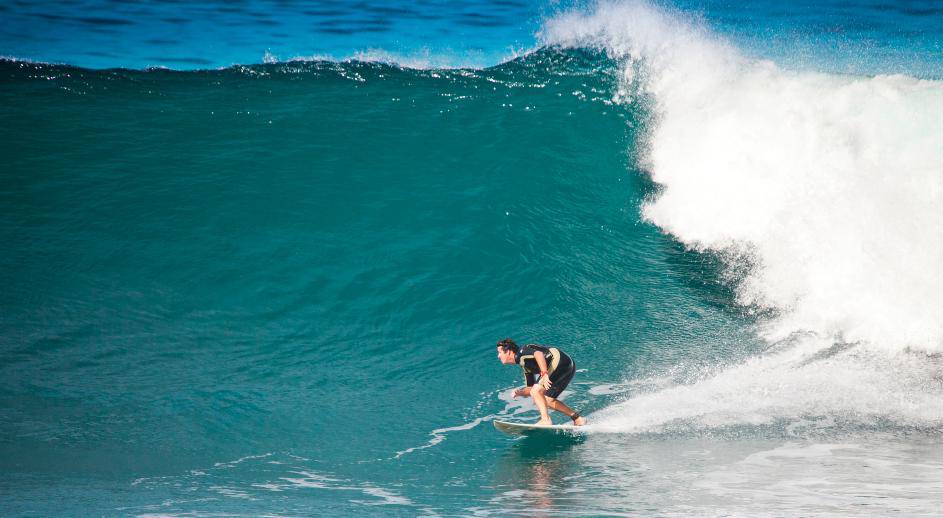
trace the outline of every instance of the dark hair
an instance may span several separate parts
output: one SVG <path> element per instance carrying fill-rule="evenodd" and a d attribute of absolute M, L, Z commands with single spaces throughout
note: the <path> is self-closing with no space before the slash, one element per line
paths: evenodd
<path fill-rule="evenodd" d="M 513 340 L 509 338 L 504 339 L 497 342 L 497 346 L 505 350 L 510 350 L 517 354 L 520 352 L 517 344 Z"/>

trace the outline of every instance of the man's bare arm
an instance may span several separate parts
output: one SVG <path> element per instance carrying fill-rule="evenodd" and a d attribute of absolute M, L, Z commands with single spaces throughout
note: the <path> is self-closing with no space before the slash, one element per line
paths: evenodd
<path fill-rule="evenodd" d="M 548 368 L 545 356 L 542 351 L 534 351 L 534 358 L 540 369 L 541 376 L 538 382 L 544 389 L 549 389 L 552 384 L 547 373 L 548 372 Z"/>

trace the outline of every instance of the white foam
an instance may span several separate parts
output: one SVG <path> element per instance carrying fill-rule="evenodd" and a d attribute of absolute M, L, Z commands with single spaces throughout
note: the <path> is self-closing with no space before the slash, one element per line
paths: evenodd
<path fill-rule="evenodd" d="M 702 429 L 741 425 L 773 425 L 785 420 L 796 424 L 788 429 L 791 435 L 801 435 L 808 430 L 835 427 L 835 419 L 871 426 L 883 426 L 885 420 L 891 420 L 900 426 L 931 427 L 943 423 L 943 389 L 940 382 L 940 365 L 924 356 L 902 354 L 890 356 L 883 352 L 851 347 L 823 358 L 813 359 L 829 342 L 807 338 L 794 347 L 756 357 L 692 384 L 678 385 L 636 396 L 593 415 L 594 430 L 606 432 L 645 432 L 679 428 Z"/>
<path fill-rule="evenodd" d="M 750 59 L 696 22 L 660 8 L 636 1 L 598 3 L 589 11 L 571 11 L 546 22 L 540 37 L 549 45 L 600 47 L 623 63 L 623 91 L 641 91 L 652 100 L 656 120 L 646 140 L 646 168 L 663 190 L 642 209 L 646 218 L 694 250 L 715 252 L 729 258 L 748 257 L 753 265 L 738 284 L 737 299 L 743 305 L 774 310 L 761 331 L 772 344 L 801 332 L 796 358 L 772 354 L 729 369 L 696 385 L 677 387 L 628 400 L 621 415 L 645 413 L 650 424 L 714 413 L 719 422 L 748 422 L 813 413 L 850 415 L 868 408 L 907 422 L 943 422 L 943 411 L 933 401 L 922 399 L 916 392 L 931 387 L 940 396 L 933 362 L 905 357 L 913 350 L 933 354 L 943 349 L 943 83 L 902 76 L 853 77 L 783 70 L 772 62 Z M 850 352 L 810 363 L 806 360 L 837 343 L 853 344 Z M 910 370 L 897 377 L 886 372 L 887 364 Z M 914 411 L 893 403 L 909 397 Z M 638 97 L 624 93 L 617 97 L 627 103 Z"/>

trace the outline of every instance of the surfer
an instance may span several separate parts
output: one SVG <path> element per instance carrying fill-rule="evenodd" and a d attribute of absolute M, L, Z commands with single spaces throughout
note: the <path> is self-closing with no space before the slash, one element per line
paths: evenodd
<path fill-rule="evenodd" d="M 530 396 L 540 412 L 541 418 L 536 424 L 541 425 L 552 425 L 547 408 L 561 412 L 570 417 L 576 426 L 582 426 L 587 422 L 579 413 L 557 399 L 572 379 L 576 370 L 574 360 L 557 348 L 532 344 L 528 344 L 521 348 L 509 337 L 497 342 L 497 355 L 502 364 L 519 364 L 523 370 L 526 386 L 515 390 L 513 394 L 515 397 Z"/>

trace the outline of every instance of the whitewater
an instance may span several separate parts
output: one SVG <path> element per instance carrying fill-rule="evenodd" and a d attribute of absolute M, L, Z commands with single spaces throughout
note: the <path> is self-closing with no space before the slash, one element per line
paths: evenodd
<path fill-rule="evenodd" d="M 826 417 L 869 424 L 884 419 L 903 426 L 938 427 L 943 414 L 939 355 L 943 338 L 943 200 L 943 83 L 902 76 L 854 77 L 782 70 L 772 62 L 748 58 L 695 22 L 644 3 L 600 3 L 592 13 L 576 12 L 559 16 L 545 26 L 541 35 L 547 45 L 600 48 L 621 62 L 620 102 L 650 102 L 656 120 L 644 137 L 644 167 L 661 189 L 643 208 L 643 216 L 695 251 L 719 255 L 727 264 L 726 279 L 736 285 L 736 301 L 762 316 L 756 326 L 771 348 L 764 354 L 695 383 L 638 397 L 605 411 L 598 428 L 610 431 L 648 430 L 681 419 L 708 426 Z"/>

